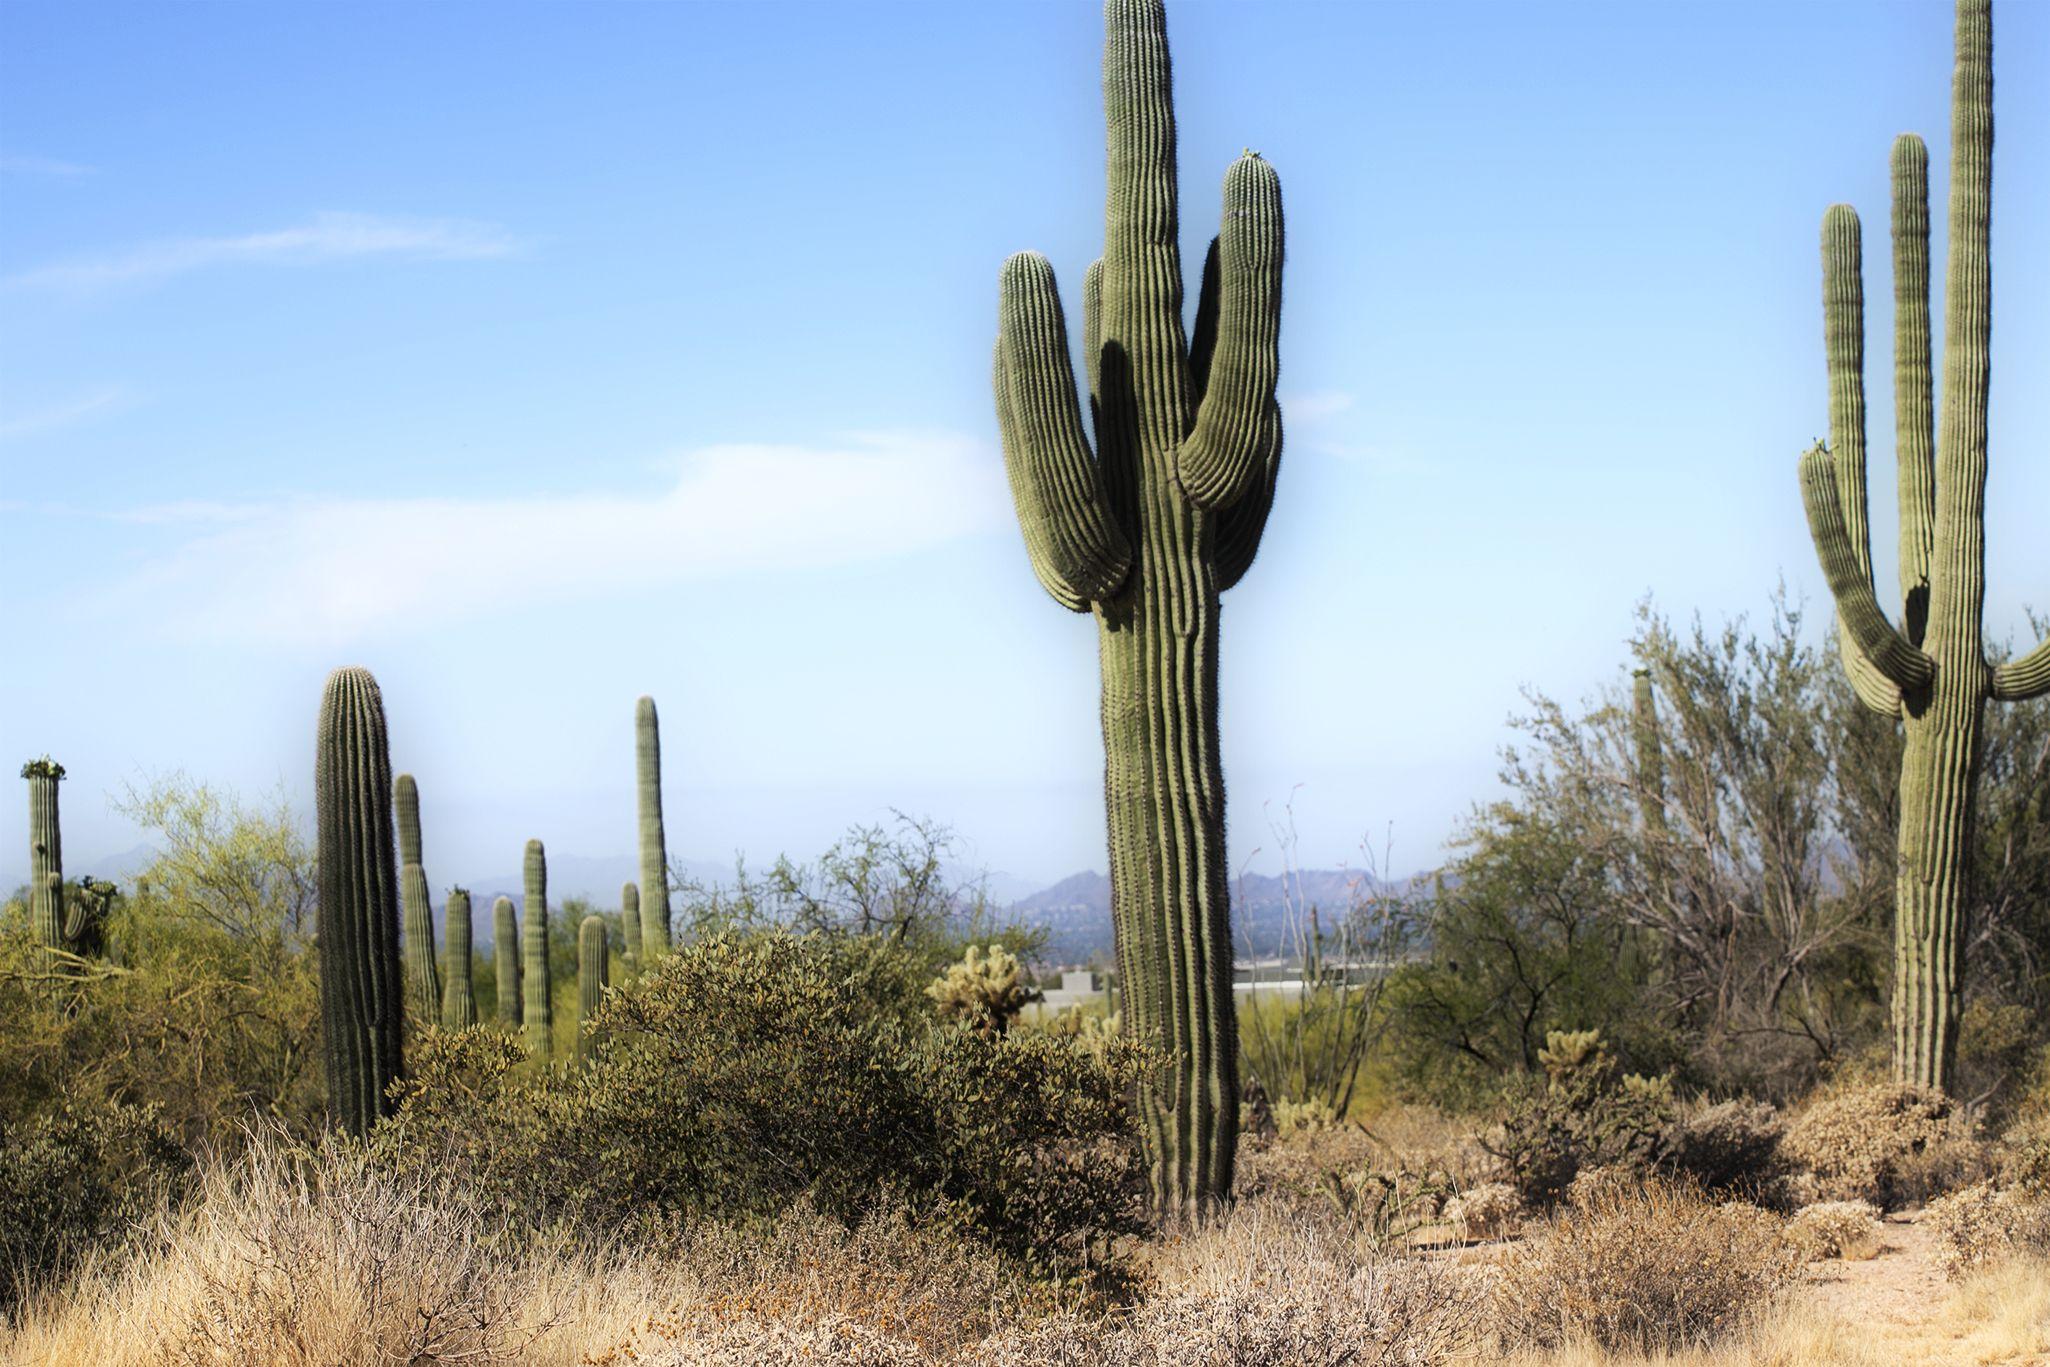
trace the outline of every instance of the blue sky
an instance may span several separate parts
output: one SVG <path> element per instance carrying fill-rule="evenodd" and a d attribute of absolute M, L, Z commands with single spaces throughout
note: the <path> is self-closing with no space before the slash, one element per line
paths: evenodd
<path fill-rule="evenodd" d="M 663 707 L 671 851 L 700 860 L 818 850 L 843 826 L 900 808 L 953 822 L 972 861 L 1034 881 L 1102 863 L 1094 631 L 1046 601 L 1027 569 L 1001 479 L 987 379 L 998 264 L 1014 249 L 1046 251 L 1073 300 L 1101 232 L 1100 19 L 1093 5 L 114 5 L 0 5 L 0 564 L 10 665 L 0 676 L 0 749 L 65 762 L 67 851 L 75 866 L 138 840 L 107 804 L 127 781 L 176 769 L 246 792 L 309 793 L 316 698 L 329 667 L 367 663 L 384 683 L 397 765 L 420 776 L 430 864 L 453 876 L 509 870 L 529 835 L 569 854 L 623 854 L 632 844 L 631 703 L 649 691 Z M 1890 138 L 1924 132 L 1944 191 L 1951 12 L 1945 3 L 1173 5 L 1186 256 L 1200 262 L 1225 166 L 1250 145 L 1281 170 L 1290 221 L 1282 366 L 1290 454 L 1260 562 L 1225 604 L 1223 707 L 1235 859 L 1273 846 L 1266 819 L 1292 793 L 1306 861 L 1334 865 L 1392 829 L 1395 867 L 1425 867 L 1493 776 L 1522 685 L 1578 698 L 1615 679 L 1639 598 L 1679 615 L 1762 612 L 1779 578 L 1827 612 L 1794 487 L 1794 458 L 1825 426 L 1816 239 L 1823 207 L 1843 198 L 1883 225 Z M 2027 602 L 2050 608 L 2050 307 L 2050 5 L 1998 8 L 1990 634 L 2019 636 Z M 1888 413 L 1889 288 L 1870 275 L 1873 414 Z M 1891 498 L 1874 510 L 1882 583 L 1891 582 Z M 0 831 L 23 829 L 25 795 L 0 784 Z M 1885 428 L 1874 430 L 1874 489 L 1892 488 Z"/>

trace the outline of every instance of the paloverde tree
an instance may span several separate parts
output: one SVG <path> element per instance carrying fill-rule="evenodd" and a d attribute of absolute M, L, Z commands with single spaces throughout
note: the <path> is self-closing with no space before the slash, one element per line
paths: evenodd
<path fill-rule="evenodd" d="M 1931 369 L 1926 147 L 1912 133 L 1897 140 L 1892 151 L 1892 225 L 1895 301 L 1895 377 L 1902 609 L 1897 626 L 1881 609 L 1873 582 L 1867 503 L 1860 226 L 1855 209 L 1840 203 L 1826 211 L 1822 233 L 1826 346 L 1830 387 L 1830 440 L 1802 457 L 1799 477 L 1810 528 L 1839 613 L 1841 655 L 1862 702 L 1901 721 L 1903 731 L 1895 920 L 1894 1073 L 1904 1083 L 1947 1088 L 1953 1076 L 1961 1011 L 1959 987 L 1986 702 L 2027 700 L 2050 692 L 2050 640 L 1997 669 L 1987 662 L 1983 638 L 1990 314 L 1989 222 L 1993 127 L 1990 0 L 1960 0 L 1957 7 L 1941 422 L 1937 423 Z"/>
<path fill-rule="evenodd" d="M 1282 443 L 1276 388 L 1283 240 L 1282 200 L 1276 172 L 1250 151 L 1225 176 L 1222 228 L 1207 258 L 1192 335 L 1185 335 L 1178 237 L 1176 142 L 1164 9 L 1159 0 L 1106 0 L 1103 87 L 1108 127 L 1108 199 L 1104 255 L 1084 276 L 1084 352 L 1095 442 L 1084 432 L 1053 268 L 1037 253 L 1016 254 L 1003 267 L 994 384 L 1007 473 L 1034 574 L 1061 607 L 1094 614 L 1099 631 L 1109 857 L 1122 1008 L 1129 1029 L 1161 1046 L 1166 1066 L 1143 1090 L 1141 1109 L 1157 1206 L 1193 1214 L 1230 1193 L 1237 1133 L 1238 1081 L 1217 687 L 1220 598 L 1251 566 L 1272 502 Z"/>

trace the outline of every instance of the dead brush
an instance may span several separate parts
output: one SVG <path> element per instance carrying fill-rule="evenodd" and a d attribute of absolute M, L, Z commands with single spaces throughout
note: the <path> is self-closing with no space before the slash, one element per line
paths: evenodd
<path fill-rule="evenodd" d="M 1655 1180 L 1636 1188 L 1593 1191 L 1584 1206 L 1562 1210 L 1550 1226 L 1504 1257 L 1494 1305 L 1505 1346 L 1552 1348 L 1584 1342 L 1606 1351 L 1663 1352 L 1708 1345 L 1735 1333 L 1772 1303 L 1796 1266 L 1772 1216 L 1751 1206 L 1712 1204 L 1693 1189 Z"/>

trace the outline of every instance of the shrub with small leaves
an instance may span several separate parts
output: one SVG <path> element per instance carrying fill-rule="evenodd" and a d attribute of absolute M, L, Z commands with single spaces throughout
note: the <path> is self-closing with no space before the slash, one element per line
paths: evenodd
<path fill-rule="evenodd" d="M 2022 1190 L 1982 1181 L 1929 1203 L 1923 1216 L 1938 1238 L 1938 1260 L 1948 1276 L 1955 1280 L 2018 1256 L 2050 1251 L 2050 1202 Z"/>
<path fill-rule="evenodd" d="M 1938 1092 L 1896 1084 L 1854 1086 L 1823 1097 L 1795 1115 L 1780 1148 L 1788 1162 L 1813 1176 L 1812 1191 L 1824 1200 L 1865 1200 L 1886 1211 L 1928 1197 L 1954 1184 L 1980 1160 L 1981 1150 L 1968 1120 L 1956 1114 L 1950 1100 Z"/>
<path fill-rule="evenodd" d="M 1808 1261 L 1835 1259 L 1860 1261 L 1875 1257 L 1880 1250 L 1883 1227 L 1877 1207 L 1865 1201 L 1838 1201 L 1817 1203 L 1804 1207 L 1789 1220 L 1785 1233 L 1788 1243 Z"/>
<path fill-rule="evenodd" d="M 1447 1203 L 1443 1212 L 1444 1221 L 1455 1228 L 1461 1238 L 1468 1240 L 1490 1240 L 1504 1237 L 1516 1231 L 1524 1210 L 1523 1203 L 1515 1188 L 1507 1183 L 1490 1183 L 1463 1192 Z"/>
<path fill-rule="evenodd" d="M 1768 1186 L 1780 1172 L 1779 1151 L 1786 1127 L 1772 1104 L 1745 1099 L 1733 1099 L 1693 1110 L 1674 1121 L 1659 1139 L 1659 1164 L 1670 1172 L 1692 1178 L 1709 1190 L 1756 1193 Z"/>

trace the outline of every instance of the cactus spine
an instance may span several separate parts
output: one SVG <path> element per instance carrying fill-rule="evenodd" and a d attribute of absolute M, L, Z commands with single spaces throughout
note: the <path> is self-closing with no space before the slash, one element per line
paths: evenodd
<path fill-rule="evenodd" d="M 549 957 L 545 851 L 541 840 L 533 839 L 526 844 L 524 878 L 525 885 L 524 922 L 521 939 L 523 964 L 523 1015 L 529 1051 L 544 1060 L 553 1056 L 553 1017 Z"/>
<path fill-rule="evenodd" d="M 320 712 L 316 765 L 318 845 L 320 991 L 330 1106 L 343 1128 L 361 1135 L 389 1110 L 388 1087 L 401 1073 L 401 1034 L 404 1015 L 391 776 L 384 710 L 376 681 L 365 668 L 336 669 L 326 681 Z"/>
<path fill-rule="evenodd" d="M 642 960 L 643 937 L 638 886 L 634 881 L 628 881 L 623 885 L 621 899 L 622 912 L 621 916 L 624 948 L 624 963 L 628 974 L 639 972 Z"/>
<path fill-rule="evenodd" d="M 656 706 L 651 696 L 641 696 L 636 703 L 636 745 L 640 875 L 639 886 L 642 923 L 640 952 L 645 962 L 651 963 L 670 952 L 670 909 L 665 838 L 661 804 L 661 764 L 659 730 Z"/>
<path fill-rule="evenodd" d="M 496 1013 L 499 1025 L 509 1030 L 523 1024 L 523 1013 L 520 964 L 521 945 L 519 928 L 514 905 L 508 897 L 500 896 L 494 901 L 494 960 L 497 998 Z"/>
<path fill-rule="evenodd" d="M 1220 598 L 1250 567 L 1271 506 L 1281 451 L 1281 417 L 1274 399 L 1283 241 L 1279 178 L 1256 153 L 1240 157 L 1224 179 L 1222 228 L 1206 261 L 1192 338 L 1184 340 L 1171 79 L 1164 10 L 1159 0 L 1106 0 L 1103 87 L 1109 128 L 1106 251 L 1084 278 L 1083 347 L 1095 434 L 1093 454 L 1081 420 L 1053 268 L 1035 252 L 1012 256 L 1002 271 L 994 383 L 1006 468 L 1031 564 L 1041 584 L 1063 608 L 1093 612 L 1099 632 L 1108 839 L 1122 1008 L 1130 1029 L 1159 1043 L 1168 1062 L 1140 1097 L 1156 1207 L 1194 1214 L 1230 1194 L 1237 1131 L 1238 1085 L 1217 684 Z"/>
<path fill-rule="evenodd" d="M 66 944 L 58 786 L 65 776 L 64 767 L 46 756 L 23 765 L 21 776 L 28 781 L 30 822 L 30 881 L 29 888 L 31 924 L 36 941 L 48 949 L 61 948 Z"/>
<path fill-rule="evenodd" d="M 447 1029 L 461 1029 L 477 1024 L 477 1010 L 473 984 L 472 929 L 472 909 L 470 895 L 466 889 L 457 887 L 450 890 L 445 911 L 445 938 L 447 970 L 440 1015 L 442 1026 Z"/>
<path fill-rule="evenodd" d="M 608 978 L 608 935 L 603 917 L 593 914 L 584 917 L 579 926 L 578 940 L 579 992 L 579 1020 L 578 1053 L 580 1057 L 586 1055 L 591 1047 L 590 1022 L 600 1004 Z"/>
<path fill-rule="evenodd" d="M 417 785 L 410 773 L 401 773 L 395 782 L 400 869 L 400 888 L 404 927 L 404 956 L 409 998 L 418 1021 L 431 1022 L 439 1018 L 444 998 L 438 969 L 429 889 L 422 861 L 422 846 Z"/>
<path fill-rule="evenodd" d="M 1937 426 L 1932 395 L 1926 147 L 1914 134 L 1896 140 L 1891 158 L 1902 611 L 1898 628 L 1884 614 L 1873 581 L 1867 506 L 1860 224 L 1850 205 L 1829 208 L 1822 229 L 1825 335 L 1830 387 L 1830 440 L 1802 457 L 1799 479 L 1811 532 L 1838 610 L 1840 655 L 1863 704 L 1903 724 L 1893 1004 L 1895 1078 L 1905 1083 L 1944 1088 L 1951 1081 L 1961 1014 L 1959 979 L 1984 707 L 1988 700 L 2027 700 L 2050 692 L 2050 640 L 1996 670 L 1985 659 L 1982 624 L 1990 318 L 1989 226 L 1992 131 L 1991 0 L 1959 0 L 1957 7 L 1941 425 Z"/>

